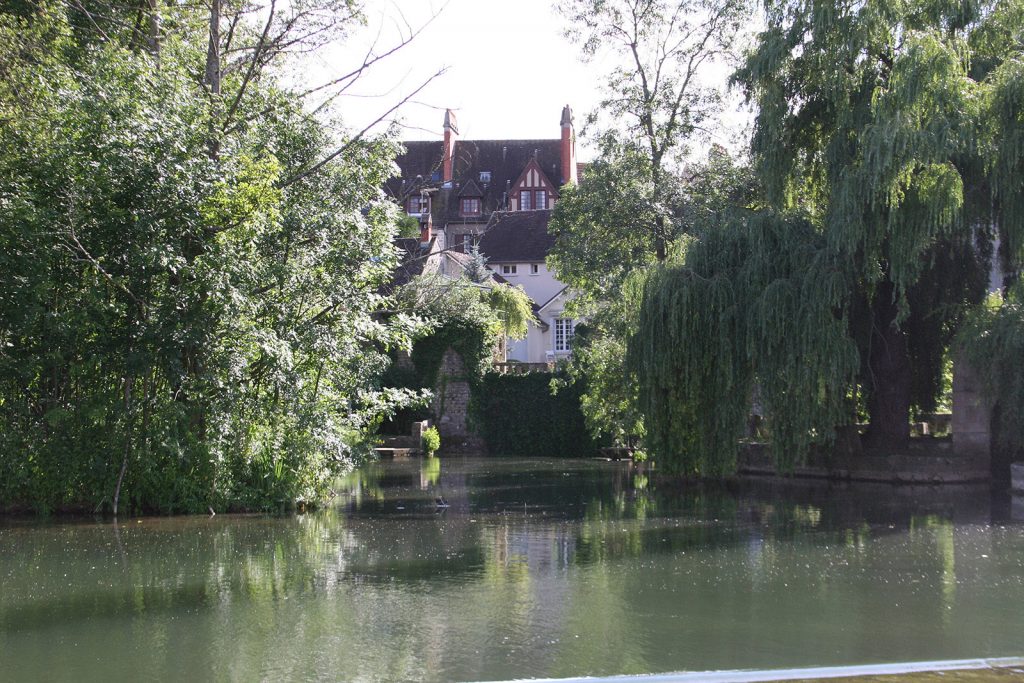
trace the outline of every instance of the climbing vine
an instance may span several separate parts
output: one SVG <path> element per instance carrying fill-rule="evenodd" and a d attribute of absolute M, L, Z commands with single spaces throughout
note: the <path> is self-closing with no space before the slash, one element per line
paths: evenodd
<path fill-rule="evenodd" d="M 383 381 L 386 386 L 444 392 L 448 379 L 461 379 L 467 381 L 472 389 L 478 389 L 493 360 L 494 353 L 504 334 L 513 338 L 525 337 L 528 324 L 532 317 L 532 302 L 522 289 L 492 282 L 478 283 L 471 280 L 429 276 L 418 278 L 409 283 L 400 294 L 400 299 L 406 307 L 417 312 L 428 324 L 413 344 L 410 358 L 412 367 L 397 361 L 396 357 Z M 386 427 L 405 433 L 408 421 L 427 418 L 429 412 L 424 404 L 417 408 L 400 411 Z M 450 350 L 459 356 L 465 369 L 465 375 L 455 378 L 446 378 L 440 372 L 445 355 Z"/>

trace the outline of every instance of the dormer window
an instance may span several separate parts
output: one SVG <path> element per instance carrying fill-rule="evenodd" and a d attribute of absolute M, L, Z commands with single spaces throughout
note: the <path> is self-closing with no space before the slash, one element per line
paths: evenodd
<path fill-rule="evenodd" d="M 520 211 L 544 210 L 549 209 L 557 194 L 556 189 L 550 182 L 538 163 L 536 159 L 531 159 L 510 190 L 512 209 Z"/>
<path fill-rule="evenodd" d="M 413 195 L 408 198 L 407 203 L 407 211 L 411 214 L 420 214 L 428 212 L 428 199 L 420 195 Z"/>
<path fill-rule="evenodd" d="M 462 198 L 460 204 L 460 212 L 462 216 L 481 215 L 481 203 L 479 198 Z"/>
<path fill-rule="evenodd" d="M 491 171 L 481 171 L 479 174 L 479 181 L 482 183 L 491 183 Z"/>

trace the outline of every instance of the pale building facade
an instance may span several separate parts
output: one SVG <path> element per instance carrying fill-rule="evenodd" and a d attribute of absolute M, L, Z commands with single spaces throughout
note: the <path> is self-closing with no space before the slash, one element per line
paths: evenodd
<path fill-rule="evenodd" d="M 443 140 L 405 142 L 406 152 L 396 160 L 401 174 L 388 183 L 387 189 L 406 211 L 421 221 L 421 248 L 444 254 L 468 254 L 474 246 L 486 257 L 492 273 L 513 286 L 521 286 L 534 303 L 535 324 L 531 325 L 527 339 L 508 342 L 508 360 L 529 363 L 548 363 L 567 356 L 576 322 L 563 314 L 568 292 L 547 268 L 546 257 L 554 242 L 546 229 L 562 185 L 577 182 L 579 170 L 576 158 L 572 113 L 567 105 L 562 112 L 559 138 L 539 140 L 460 140 L 455 116 L 450 110 L 445 114 Z M 465 260 L 458 258 L 442 258 L 442 271 Z"/>

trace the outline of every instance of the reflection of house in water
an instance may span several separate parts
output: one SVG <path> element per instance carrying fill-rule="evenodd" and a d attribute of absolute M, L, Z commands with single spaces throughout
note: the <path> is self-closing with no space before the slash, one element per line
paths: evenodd
<path fill-rule="evenodd" d="M 505 566 L 522 564 L 532 572 L 536 570 L 565 569 L 571 564 L 575 555 L 577 528 L 566 524 L 554 524 L 547 522 L 537 525 L 528 522 L 517 525 L 513 522 L 488 529 L 489 551 L 488 561 Z"/>

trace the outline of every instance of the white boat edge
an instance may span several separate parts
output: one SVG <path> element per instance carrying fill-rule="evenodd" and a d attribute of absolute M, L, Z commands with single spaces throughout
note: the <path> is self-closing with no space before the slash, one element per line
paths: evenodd
<path fill-rule="evenodd" d="M 1024 667 L 1024 657 L 991 658 L 914 662 L 884 664 L 783 669 L 682 672 L 655 674 L 621 675 L 602 677 L 551 678 L 539 679 L 517 679 L 503 683 L 692 683 L 696 682 L 723 683 L 744 683 L 812 679 L 846 678 L 860 676 L 898 675 L 919 673 L 995 669 Z"/>

